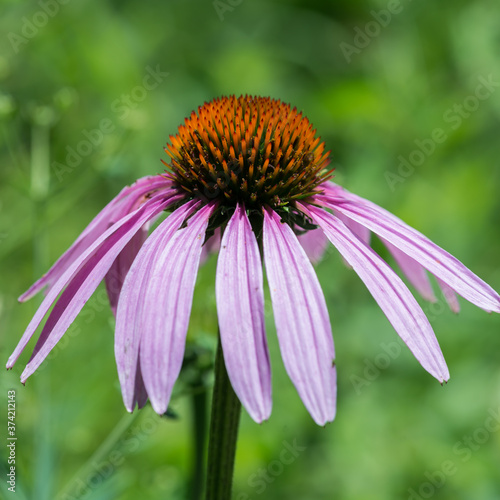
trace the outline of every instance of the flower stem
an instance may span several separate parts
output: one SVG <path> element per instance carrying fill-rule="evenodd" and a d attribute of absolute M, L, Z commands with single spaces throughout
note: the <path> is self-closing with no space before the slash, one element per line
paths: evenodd
<path fill-rule="evenodd" d="M 207 421 L 207 392 L 201 383 L 193 387 L 193 392 L 191 398 L 191 402 L 193 413 L 193 427 L 194 457 L 192 465 L 190 492 L 190 500 L 200 500 L 202 497 L 203 489 L 205 460 Z"/>
<path fill-rule="evenodd" d="M 213 391 L 211 421 L 209 439 L 208 462 L 206 496 L 206 500 L 230 500 L 232 487 L 234 465 L 238 430 L 241 408 L 241 404 L 232 387 L 228 377 L 223 357 L 220 336 L 218 345 L 215 363 L 215 382 Z"/>

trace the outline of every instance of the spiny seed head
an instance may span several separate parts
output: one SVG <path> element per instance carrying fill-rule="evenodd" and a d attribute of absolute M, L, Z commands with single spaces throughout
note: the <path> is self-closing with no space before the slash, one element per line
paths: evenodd
<path fill-rule="evenodd" d="M 178 134 L 170 137 L 170 142 L 165 149 L 171 160 L 170 164 L 164 163 L 171 170 L 167 174 L 187 196 L 219 201 L 224 206 L 232 206 L 241 201 L 249 208 L 259 208 L 266 205 L 279 210 L 297 200 L 306 198 L 318 192 L 318 186 L 330 177 L 332 171 L 326 171 L 329 152 L 324 152 L 324 146 L 308 119 L 289 105 L 275 99 L 251 96 L 232 96 L 218 98 L 200 107 L 179 127 Z"/>

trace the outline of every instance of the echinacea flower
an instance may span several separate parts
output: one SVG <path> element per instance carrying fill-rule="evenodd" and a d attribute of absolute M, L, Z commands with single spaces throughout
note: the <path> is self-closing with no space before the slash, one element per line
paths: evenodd
<path fill-rule="evenodd" d="M 427 272 L 435 276 L 453 311 L 459 311 L 455 292 L 486 311 L 500 312 L 500 296 L 455 258 L 389 212 L 331 182 L 332 172 L 326 169 L 329 154 L 307 118 L 288 105 L 270 98 L 234 96 L 208 102 L 190 115 L 165 149 L 171 160 L 165 174 L 143 178 L 121 192 L 97 216 L 55 265 L 20 298 L 22 302 L 47 286 L 46 296 L 6 366 L 11 368 L 53 304 L 31 358 L 20 378 L 24 382 L 36 370 L 70 325 L 103 278 L 106 282 L 111 307 L 116 316 L 115 353 L 124 404 L 129 411 L 150 401 L 156 413 L 164 414 L 182 363 L 196 277 L 202 255 L 220 246 L 216 275 L 216 300 L 224 359 L 231 384 L 248 413 L 259 423 L 271 414 L 271 374 L 265 330 L 262 258 L 265 264 L 279 343 L 285 368 L 313 419 L 321 425 L 334 419 L 336 404 L 336 375 L 334 346 L 327 306 L 310 258 L 318 258 L 328 238 L 361 278 L 388 319 L 422 366 L 441 382 L 449 379 L 449 372 L 430 323 L 403 281 L 369 245 L 370 233 L 378 235 L 412 285 L 425 299 L 435 300 Z M 164 210 L 170 213 L 148 237 L 148 227 Z"/>

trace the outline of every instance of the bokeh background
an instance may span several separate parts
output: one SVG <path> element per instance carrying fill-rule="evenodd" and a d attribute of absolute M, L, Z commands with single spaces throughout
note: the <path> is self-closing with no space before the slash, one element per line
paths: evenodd
<path fill-rule="evenodd" d="M 40 301 L 19 305 L 16 298 L 57 259 L 92 218 L 123 187 L 138 177 L 162 171 L 163 146 L 185 117 L 205 101 L 224 94 L 260 94 L 288 101 L 307 114 L 332 152 L 337 182 L 389 209 L 458 257 L 493 287 L 500 291 L 500 169 L 499 162 L 500 76 L 500 6 L 496 0 L 388 1 L 256 1 L 244 0 L 147 2 L 106 0 L 0 0 L 0 359 L 5 363 Z M 421 302 L 437 334 L 451 371 L 451 381 L 443 388 L 415 362 L 357 276 L 331 250 L 316 267 L 330 311 L 336 345 L 339 379 L 337 420 L 323 428 L 314 425 L 282 368 L 270 306 L 266 318 L 273 370 L 274 408 L 270 421 L 258 426 L 243 411 L 234 485 L 237 500 L 292 499 L 378 500 L 419 498 L 492 500 L 500 497 L 500 319 L 463 301 L 459 316 L 450 312 L 441 296 L 435 305 Z M 193 360 L 177 387 L 171 410 L 177 418 L 159 418 L 150 408 L 128 415 L 121 402 L 113 351 L 113 318 L 101 286 L 49 358 L 23 388 L 18 378 L 30 355 L 28 348 L 12 372 L 1 373 L 1 435 L 5 436 L 7 389 L 17 390 L 17 489 L 14 495 L 0 482 L 0 497 L 38 500 L 75 499 L 193 498 L 193 392 L 211 388 L 210 368 L 217 330 L 214 291 L 215 256 L 200 271 L 189 333 L 189 349 Z M 5 441 L 1 442 L 1 465 L 5 467 Z"/>

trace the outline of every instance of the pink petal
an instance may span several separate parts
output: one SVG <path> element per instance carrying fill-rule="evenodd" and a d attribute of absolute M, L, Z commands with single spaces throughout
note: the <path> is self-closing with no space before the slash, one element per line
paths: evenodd
<path fill-rule="evenodd" d="M 243 205 L 238 205 L 225 230 L 222 240 L 218 261 L 216 277 L 216 295 L 220 333 L 225 363 L 231 383 L 238 397 L 252 418 L 258 423 L 268 419 L 271 412 L 271 376 L 264 322 L 264 300 L 262 266 L 258 244 Z"/>
<path fill-rule="evenodd" d="M 148 230 L 143 227 L 137 232 L 117 257 L 113 263 L 105 277 L 106 288 L 110 302 L 110 305 L 113 313 L 116 317 L 116 310 L 120 293 L 126 276 L 132 264 L 140 249 L 148 237 Z"/>
<path fill-rule="evenodd" d="M 212 253 L 216 253 L 219 250 L 220 246 L 221 237 L 220 228 L 216 228 L 213 235 L 206 241 L 202 248 L 202 252 L 200 262 L 204 263 Z"/>
<path fill-rule="evenodd" d="M 90 223 L 70 247 L 43 276 L 30 287 L 24 294 L 19 297 L 19 301 L 24 302 L 32 297 L 46 286 L 51 287 L 60 277 L 64 272 L 109 226 L 113 222 L 117 220 L 127 213 L 123 208 L 124 203 L 131 198 L 135 201 L 146 194 L 155 190 L 160 189 L 167 191 L 171 188 L 171 182 L 160 176 L 142 178 L 136 181 L 132 186 L 124 188 Z M 116 212 L 120 210 L 121 216 L 117 217 Z"/>
<path fill-rule="evenodd" d="M 430 281 L 425 268 L 412 258 L 387 241 L 382 238 L 382 241 L 389 251 L 404 274 L 420 294 L 423 298 L 431 302 L 436 302 L 436 298 L 433 291 Z"/>
<path fill-rule="evenodd" d="M 500 296 L 488 285 L 473 273 L 457 259 L 431 241 L 419 232 L 409 226 L 392 214 L 371 202 L 338 187 L 326 190 L 328 194 L 316 196 L 316 201 L 331 209 L 342 213 L 351 219 L 365 226 L 398 248 L 407 255 L 415 260 L 456 292 L 472 303 L 488 311 L 500 312 Z"/>
<path fill-rule="evenodd" d="M 290 227 L 280 222 L 280 218 L 273 210 L 265 210 L 264 215 L 263 241 L 265 261 L 280 348 L 286 369 L 302 400 L 316 423 L 323 425 L 335 418 L 336 383 L 335 354 L 329 318 L 325 300 L 313 267 Z"/>
<path fill-rule="evenodd" d="M 173 198 L 166 198 L 163 194 L 155 197 L 141 207 L 135 212 L 125 217 L 106 231 L 76 260 L 70 265 L 51 289 L 35 314 L 20 342 L 8 362 L 7 367 L 12 367 L 15 361 L 31 337 L 48 310 L 59 294 L 64 289 L 62 294 L 49 316 L 36 345 L 31 359 L 21 376 L 23 382 L 33 373 L 60 339 L 103 278 L 117 255 L 138 230 L 152 217 L 163 210 L 171 203 Z"/>
<path fill-rule="evenodd" d="M 136 210 L 138 207 L 154 195 L 156 195 L 160 192 L 164 192 L 172 189 L 172 181 L 161 175 L 154 176 L 149 176 L 138 179 L 136 182 L 126 189 L 126 193 L 122 198 L 111 220 L 111 224 L 115 222 L 125 215 Z"/>
<path fill-rule="evenodd" d="M 438 278 L 436 279 L 450 308 L 453 313 L 459 313 L 460 309 L 460 305 L 458 301 L 457 297 L 453 289 L 444 282 Z"/>
<path fill-rule="evenodd" d="M 200 259 L 201 251 L 209 218 L 213 210 L 214 205 L 207 205 L 194 214 L 189 221 L 187 227 L 178 230 L 167 243 L 159 257 L 153 264 L 145 295 L 142 299 L 144 303 L 143 310 L 148 311 L 148 316 L 144 318 L 140 347 L 140 358 L 144 383 L 154 410 L 162 415 L 167 409 L 173 387 L 181 368 L 185 346 L 185 341 L 191 309 L 194 287 Z"/>
<path fill-rule="evenodd" d="M 358 237 L 362 242 L 369 246 L 371 241 L 371 232 L 369 229 L 353 220 L 352 220 L 345 216 L 341 213 L 335 213 L 335 216 L 343 222 L 354 235 Z"/>
<path fill-rule="evenodd" d="M 336 217 L 337 217 L 350 229 L 352 233 L 360 239 L 365 245 L 370 245 L 371 238 L 371 234 L 370 230 L 354 221 L 346 217 L 341 213 L 335 213 Z M 344 264 L 350 269 L 351 267 L 347 261 L 343 259 Z"/>
<path fill-rule="evenodd" d="M 137 359 L 137 364 L 135 384 L 134 394 L 134 398 L 133 407 L 137 403 L 139 409 L 143 408 L 146 404 L 148 400 L 148 395 L 144 383 L 142 375 L 142 371 L 140 365 L 140 361 L 141 360 Z"/>
<path fill-rule="evenodd" d="M 318 228 L 313 230 L 308 231 L 305 233 L 298 236 L 298 240 L 301 245 L 305 251 L 311 262 L 315 264 L 321 260 L 324 254 L 328 244 L 328 240 L 325 236 L 322 230 Z"/>
<path fill-rule="evenodd" d="M 156 303 L 151 304 L 146 299 L 157 261 L 164 255 L 164 251 L 168 244 L 184 221 L 198 206 L 200 202 L 189 202 L 182 205 L 166 218 L 148 238 L 138 253 L 124 281 L 118 302 L 115 333 L 115 354 L 124 403 L 128 411 L 133 411 L 137 397 L 137 384 L 141 373 L 137 372 L 139 361 L 139 348 L 141 339 L 146 327 L 155 315 L 158 315 Z M 162 290 L 161 296 L 167 296 L 166 290 Z"/>
<path fill-rule="evenodd" d="M 364 244 L 337 218 L 323 209 L 312 206 L 308 206 L 303 208 L 323 230 L 332 243 L 350 264 L 363 281 L 397 332 L 424 368 L 441 382 L 449 379 L 449 373 L 440 348 L 431 326 L 422 310 L 412 295 L 402 281 L 394 272 L 372 249 Z"/>

